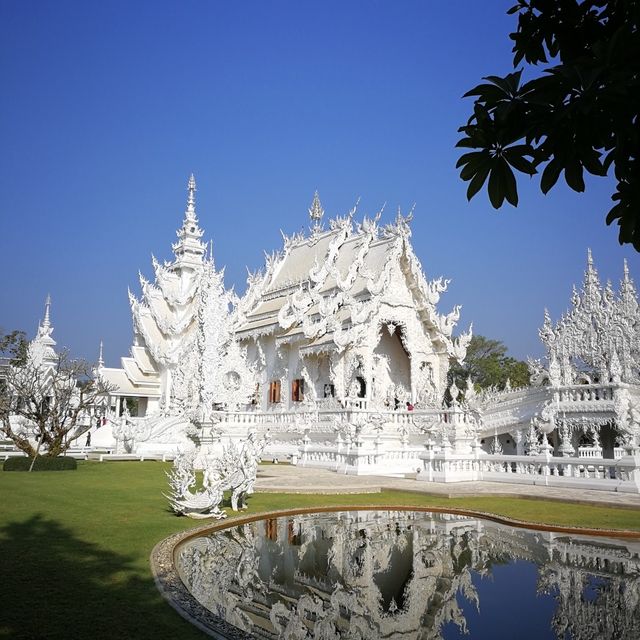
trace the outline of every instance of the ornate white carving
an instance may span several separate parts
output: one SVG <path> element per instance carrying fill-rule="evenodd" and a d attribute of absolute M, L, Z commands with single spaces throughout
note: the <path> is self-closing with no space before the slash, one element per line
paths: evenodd
<path fill-rule="evenodd" d="M 196 453 L 179 454 L 174 461 L 174 466 L 169 474 L 170 494 L 166 495 L 175 513 L 197 519 L 206 518 L 223 518 L 227 515 L 219 508 L 225 490 L 231 490 L 231 504 L 233 511 L 246 508 L 246 496 L 252 493 L 256 478 L 258 464 L 266 443 L 266 437 L 259 440 L 251 433 L 248 438 L 237 445 L 232 442 L 224 448 L 221 456 L 208 460 L 203 473 L 203 490 L 194 491 L 196 482 L 194 468 Z"/>
<path fill-rule="evenodd" d="M 598 378 L 600 382 L 622 382 L 636 384 L 640 381 L 640 323 L 636 288 L 630 277 L 626 261 L 618 294 L 615 293 L 610 282 L 602 288 L 589 250 L 583 285 L 580 293 L 574 288 L 572 298 L 572 309 L 554 326 L 546 309 L 543 325 L 539 332 L 542 341 L 548 350 L 549 368 L 549 380 L 554 385 L 571 384 L 581 375 L 588 375 L 592 381 Z"/>

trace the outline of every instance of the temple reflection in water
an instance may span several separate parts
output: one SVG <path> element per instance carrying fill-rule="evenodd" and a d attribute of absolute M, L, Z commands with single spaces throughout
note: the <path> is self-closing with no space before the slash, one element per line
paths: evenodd
<path fill-rule="evenodd" d="M 258 521 L 185 542 L 175 556 L 182 580 L 195 598 L 215 614 L 258 638 L 425 638 L 455 638 L 469 632 L 471 637 L 515 637 L 636 640 L 640 637 L 640 542 L 593 538 L 511 528 L 491 522 L 462 516 L 406 511 L 354 511 L 283 517 Z M 510 616 L 519 629 L 509 628 Z"/>

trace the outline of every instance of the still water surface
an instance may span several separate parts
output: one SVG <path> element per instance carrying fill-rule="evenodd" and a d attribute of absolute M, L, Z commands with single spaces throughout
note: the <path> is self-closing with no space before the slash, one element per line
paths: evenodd
<path fill-rule="evenodd" d="M 640 542 L 594 538 L 512 528 L 480 519 L 446 514 L 384 510 L 378 511 L 351 511 L 292 516 L 257 521 L 186 541 L 175 555 L 179 574 L 192 595 L 213 613 L 258 638 L 379 639 L 453 639 L 464 638 L 636 640 L 640 640 Z"/>

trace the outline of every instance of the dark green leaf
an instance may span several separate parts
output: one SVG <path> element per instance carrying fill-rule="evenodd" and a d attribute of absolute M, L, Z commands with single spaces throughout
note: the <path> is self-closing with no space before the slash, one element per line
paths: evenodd
<path fill-rule="evenodd" d="M 556 183 L 562 170 L 562 166 L 557 159 L 552 159 L 547 165 L 542 173 L 540 186 L 543 193 L 546 194 Z"/>
<path fill-rule="evenodd" d="M 525 154 L 530 155 L 531 146 L 527 145 L 517 145 L 505 149 L 504 156 L 508 163 L 517 170 L 532 176 L 537 173 L 535 166 L 533 163 L 524 157 Z"/>
<path fill-rule="evenodd" d="M 456 164 L 456 168 L 458 168 L 464 164 L 473 163 L 487 159 L 489 155 L 487 151 L 477 151 L 464 154 L 460 157 Z"/>
<path fill-rule="evenodd" d="M 500 208 L 504 202 L 505 196 L 504 184 L 503 167 L 501 163 L 499 164 L 495 163 L 490 172 L 488 187 L 488 193 L 491 204 L 496 209 Z"/>
<path fill-rule="evenodd" d="M 565 181 L 570 188 L 577 192 L 583 192 L 585 187 L 583 176 L 583 168 L 580 162 L 576 160 L 572 160 L 565 168 Z"/>
<path fill-rule="evenodd" d="M 609 211 L 606 220 L 606 224 L 609 225 L 613 222 L 618 218 L 622 216 L 623 211 L 623 207 L 619 202 Z"/>
<path fill-rule="evenodd" d="M 505 196 L 506 200 L 516 208 L 518 204 L 518 198 L 516 181 L 513 172 L 505 160 L 502 163 L 503 180 Z"/>
<path fill-rule="evenodd" d="M 484 184 L 489 174 L 491 168 L 491 164 L 492 163 L 488 162 L 480 168 L 470 182 L 467 191 L 467 199 L 471 200 L 482 187 Z"/>
<path fill-rule="evenodd" d="M 477 146 L 474 141 L 467 137 L 463 138 L 456 143 L 456 147 L 473 148 L 477 148 Z"/>

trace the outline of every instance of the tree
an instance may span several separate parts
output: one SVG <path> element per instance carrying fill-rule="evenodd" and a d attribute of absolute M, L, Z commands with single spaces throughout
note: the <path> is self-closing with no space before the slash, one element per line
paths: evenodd
<path fill-rule="evenodd" d="M 21 364 L 26 360 L 28 344 L 25 331 L 15 330 L 6 334 L 0 329 L 0 359 L 5 360 L 14 365 Z"/>
<path fill-rule="evenodd" d="M 617 185 L 612 197 L 614 204 L 606 217 L 607 225 L 617 220 L 620 244 L 630 243 L 640 252 L 640 1 L 632 0 L 519 0 L 507 13 L 518 14 L 517 30 L 509 36 L 514 42 L 514 70 L 523 61 L 531 67 L 547 65 L 540 76 L 522 83 L 522 67 L 504 76 L 486 76 L 485 81 L 466 93 L 465 97 L 475 97 L 473 113 L 466 124 L 458 130 L 465 135 L 456 145 L 473 150 L 461 156 L 457 164 L 462 179 L 469 182 L 467 196 L 469 200 L 487 183 L 488 196 L 493 207 L 499 209 L 505 200 L 514 206 L 519 203 L 514 170 L 532 176 L 544 167 L 540 175 L 540 188 L 545 195 L 556 183 L 562 172 L 568 186 L 579 193 L 585 190 L 584 171 L 597 176 L 606 176 L 612 167 Z"/>
<path fill-rule="evenodd" d="M 48 456 L 58 456 L 69 448 L 69 435 L 73 440 L 90 429 L 91 425 L 87 418 L 89 409 L 99 396 L 111 391 L 111 387 L 99 377 L 94 377 L 92 369 L 85 361 L 71 359 L 66 351 L 57 354 L 54 364 L 44 366 L 28 356 L 22 364 L 8 366 L 0 383 L 0 432 L 31 458 L 43 452 Z M 38 443 L 36 448 L 33 444 L 34 438 Z"/>
<path fill-rule="evenodd" d="M 454 380 L 459 389 L 464 389 L 469 377 L 476 386 L 482 389 L 493 387 L 504 389 L 508 379 L 512 387 L 521 387 L 529 385 L 529 371 L 526 363 L 507 356 L 507 347 L 500 341 L 490 339 L 480 335 L 474 335 L 467 349 L 467 353 L 463 366 L 454 361 L 449 370 L 449 380 L 451 384 Z"/>

